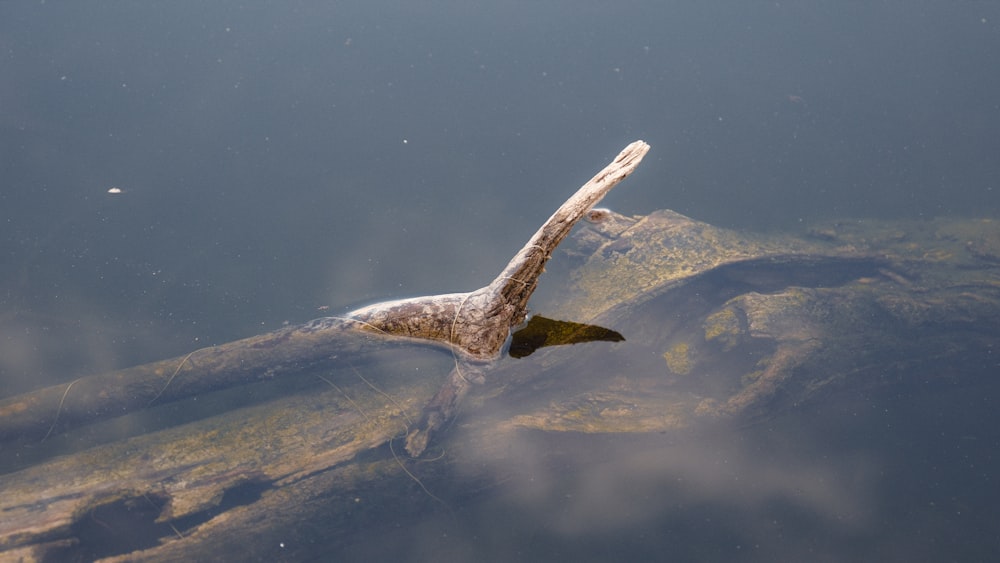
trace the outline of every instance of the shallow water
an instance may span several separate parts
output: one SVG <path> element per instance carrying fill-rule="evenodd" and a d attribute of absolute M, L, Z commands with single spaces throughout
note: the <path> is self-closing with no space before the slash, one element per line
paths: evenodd
<path fill-rule="evenodd" d="M 988 3 L 885 2 L 859 8 L 812 2 L 699 4 L 636 2 L 624 9 L 604 3 L 365 3 L 357 6 L 298 3 L 129 4 L 10 3 L 0 7 L 0 152 L 3 275 L 0 279 L 0 396 L 177 355 L 387 298 L 470 290 L 486 284 L 556 207 L 628 142 L 642 138 L 653 146 L 646 162 L 604 202 L 620 212 L 642 214 L 666 207 L 721 226 L 779 230 L 830 217 L 908 218 L 1000 215 L 998 75 L 1000 8 Z M 607 439 L 596 452 L 588 441 L 518 443 L 505 486 L 479 494 L 437 482 L 432 489 L 450 508 L 416 494 L 410 507 L 387 507 L 383 519 L 350 532 L 357 539 L 335 546 L 345 554 L 424 559 L 508 560 L 681 558 L 694 559 L 977 559 L 996 551 L 990 477 L 996 467 L 992 389 L 959 387 L 846 397 L 815 412 L 783 414 L 769 424 L 665 443 L 654 438 Z M 559 255 L 532 306 L 541 313 L 558 294 Z M 565 448 L 559 467 L 532 468 L 532 449 Z M 288 556 L 299 560 L 319 556 L 301 543 Z"/>

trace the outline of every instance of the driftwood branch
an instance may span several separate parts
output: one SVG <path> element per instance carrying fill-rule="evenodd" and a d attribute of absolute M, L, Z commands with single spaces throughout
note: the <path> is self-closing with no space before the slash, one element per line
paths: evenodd
<path fill-rule="evenodd" d="M 0 441 L 39 440 L 58 431 L 203 393 L 306 369 L 343 355 L 358 354 L 371 340 L 410 338 L 447 346 L 464 359 L 489 360 L 498 356 L 513 327 L 525 320 L 527 303 L 550 256 L 578 220 L 612 188 L 634 170 L 650 147 L 638 140 L 625 148 L 611 163 L 567 200 L 543 225 L 490 285 L 473 292 L 439 295 L 379 303 L 353 311 L 342 318 L 330 317 L 221 345 L 200 349 L 181 357 L 83 378 L 0 401 Z M 435 404 L 429 405 L 433 420 L 448 419 L 469 381 L 460 373 L 449 377 L 456 387 L 442 390 Z M 424 449 L 413 447 L 410 453 Z"/>
<path fill-rule="evenodd" d="M 537 286 L 545 264 L 561 241 L 566 237 L 577 222 L 616 185 L 634 171 L 650 146 L 641 140 L 627 146 L 612 162 L 582 187 L 557 210 L 512 259 L 496 279 L 489 285 L 473 292 L 431 296 L 379 303 L 350 313 L 349 317 L 366 323 L 367 328 L 397 336 L 431 340 L 450 344 L 460 354 L 473 360 L 491 360 L 498 356 L 512 328 L 520 324 L 526 317 L 528 300 Z"/>

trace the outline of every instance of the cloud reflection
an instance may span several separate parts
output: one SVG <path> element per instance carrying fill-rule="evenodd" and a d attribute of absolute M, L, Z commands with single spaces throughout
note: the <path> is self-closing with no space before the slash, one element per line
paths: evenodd
<path fill-rule="evenodd" d="M 877 462 L 862 455 L 827 456 L 813 444 L 794 443 L 795 437 L 769 435 L 762 444 L 759 435 L 718 430 L 671 440 L 661 436 L 620 436 L 546 435 L 513 431 L 506 433 L 503 446 L 483 451 L 504 453 L 498 456 L 482 457 L 469 464 L 470 472 L 488 465 L 497 476 L 508 476 L 504 498 L 518 514 L 529 515 L 534 525 L 550 533 L 569 538 L 600 534 L 614 534 L 662 519 L 685 518 L 685 514 L 717 511 L 730 517 L 740 515 L 740 526 L 752 536 L 752 528 L 773 528 L 776 520 L 800 513 L 849 534 L 863 529 L 872 517 L 871 494 L 878 471 Z M 780 450 L 770 448 L 776 440 L 784 443 Z"/>

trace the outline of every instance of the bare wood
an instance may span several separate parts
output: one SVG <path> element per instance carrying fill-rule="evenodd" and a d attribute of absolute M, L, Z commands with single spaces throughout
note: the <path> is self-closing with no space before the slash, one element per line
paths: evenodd
<path fill-rule="evenodd" d="M 399 336 L 447 343 L 464 356 L 476 360 L 489 360 L 497 357 L 512 329 L 526 318 L 528 300 L 536 288 L 545 264 L 576 223 L 617 184 L 633 172 L 650 148 L 644 141 L 636 141 L 627 146 L 612 162 L 583 186 L 552 215 L 512 259 L 496 279 L 489 285 L 473 292 L 423 297 L 381 303 L 354 311 L 347 316 L 365 322 L 370 329 Z"/>

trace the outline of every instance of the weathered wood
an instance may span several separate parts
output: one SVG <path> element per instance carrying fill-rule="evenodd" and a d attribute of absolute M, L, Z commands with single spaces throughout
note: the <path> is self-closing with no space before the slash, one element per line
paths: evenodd
<path fill-rule="evenodd" d="M 635 169 L 650 146 L 638 140 L 627 146 L 613 161 L 567 200 L 541 227 L 491 284 L 474 292 L 430 296 L 379 303 L 350 312 L 344 318 L 330 317 L 226 344 L 200 349 L 180 357 L 80 379 L 0 401 L 0 441 L 43 439 L 54 432 L 197 394 L 302 370 L 344 355 L 357 354 L 370 339 L 413 339 L 447 346 L 464 359 L 483 361 L 496 359 L 512 329 L 525 319 L 529 299 L 547 262 L 556 248 L 585 213 Z M 425 435 L 411 439 L 410 451 L 417 455 L 433 431 L 452 415 L 468 384 L 458 371 L 450 377 L 453 389 L 443 389 L 425 417 Z"/>
<path fill-rule="evenodd" d="M 513 327 L 519 325 L 526 317 L 528 300 L 536 288 L 545 265 L 558 245 L 569 233 L 575 224 L 618 183 L 634 171 L 650 146 L 639 140 L 627 146 L 612 162 L 583 186 L 552 215 L 513 258 L 491 284 L 474 292 L 422 297 L 380 303 L 351 312 L 348 317 L 365 322 L 372 330 L 402 336 L 448 343 L 460 354 L 474 360 L 492 360 L 498 356 Z"/>

